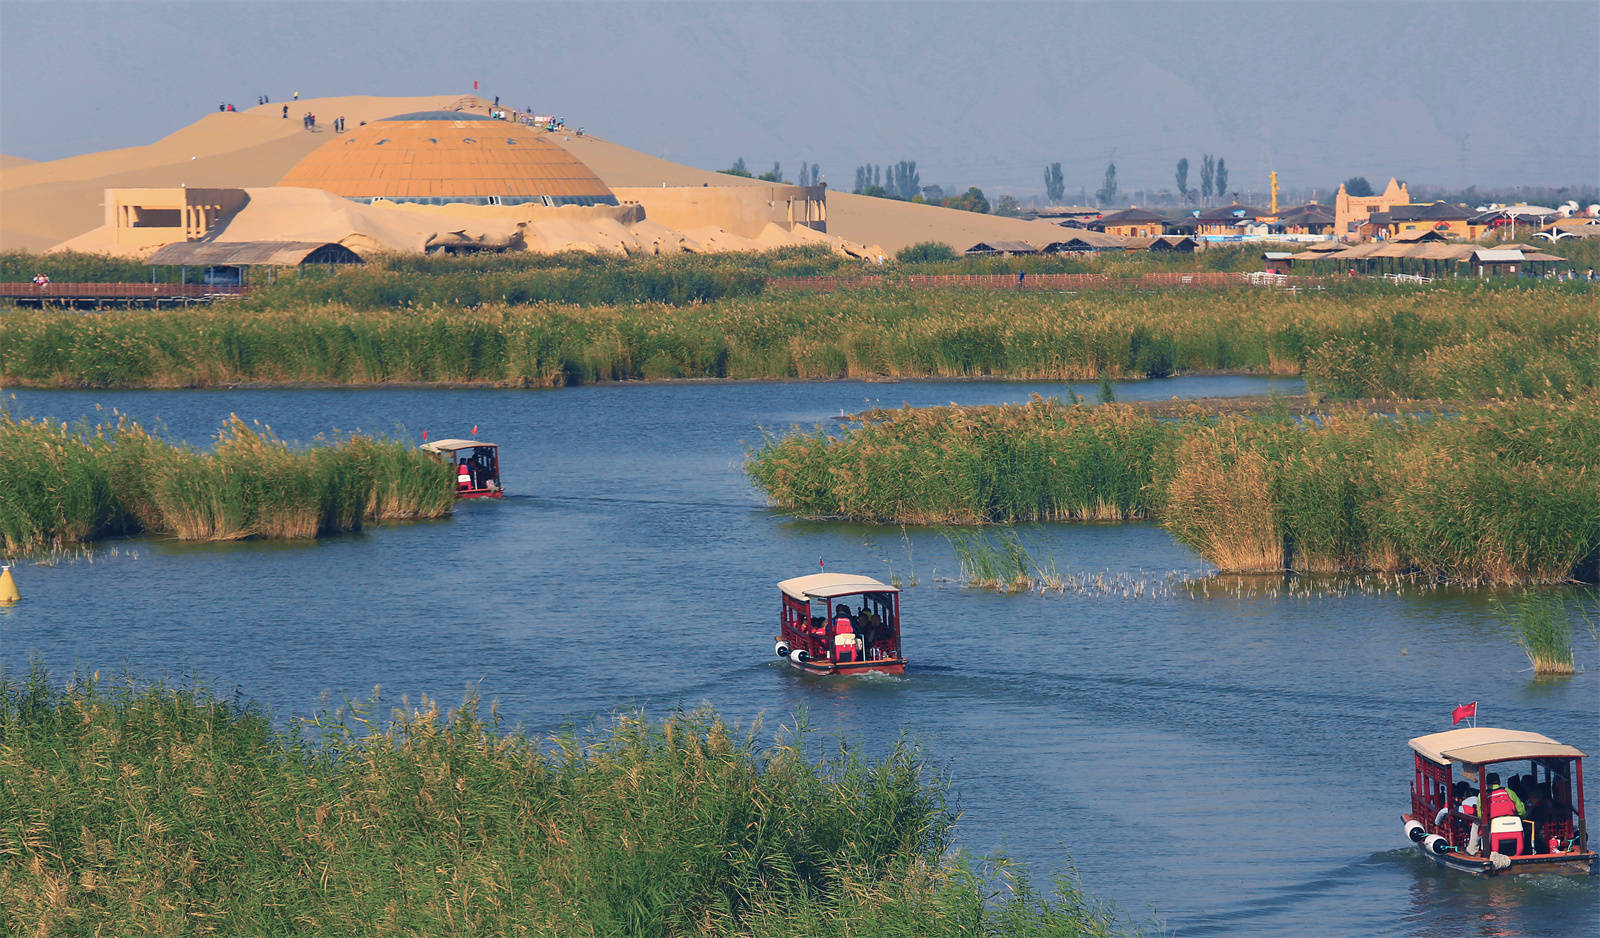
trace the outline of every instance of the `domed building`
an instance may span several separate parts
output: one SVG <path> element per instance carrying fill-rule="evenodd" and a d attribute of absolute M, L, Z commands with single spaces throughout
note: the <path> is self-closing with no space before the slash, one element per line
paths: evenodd
<path fill-rule="evenodd" d="M 332 139 L 302 159 L 279 181 L 278 186 L 320 189 L 362 203 L 378 201 L 434 205 L 619 205 L 616 195 L 568 150 L 542 139 L 542 133 L 527 126 L 469 112 L 427 111 L 403 114 L 359 126 Z"/>

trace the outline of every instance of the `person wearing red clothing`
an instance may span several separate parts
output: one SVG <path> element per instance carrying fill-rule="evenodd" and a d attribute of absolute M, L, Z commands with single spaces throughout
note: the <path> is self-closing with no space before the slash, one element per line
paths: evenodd
<path fill-rule="evenodd" d="M 836 609 L 833 625 L 833 643 L 834 659 L 836 663 L 856 661 L 857 635 L 848 605 L 842 604 Z"/>

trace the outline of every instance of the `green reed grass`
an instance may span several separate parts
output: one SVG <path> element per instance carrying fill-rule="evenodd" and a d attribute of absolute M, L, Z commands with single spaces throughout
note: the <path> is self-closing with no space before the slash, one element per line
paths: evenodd
<path fill-rule="evenodd" d="M 120 417 L 110 424 L 72 426 L 48 420 L 20 420 L 0 411 L 0 542 L 8 553 L 32 553 L 99 538 L 144 531 L 190 540 L 230 540 L 250 537 L 307 538 L 359 529 L 365 522 L 439 517 L 452 511 L 454 486 L 448 465 L 402 442 L 358 434 L 302 449 L 292 449 L 266 428 L 231 417 L 208 452 L 158 441 L 136 423 Z"/>
<path fill-rule="evenodd" d="M 1600 400 L 1591 395 L 1571 400 L 1527 400 L 1468 405 L 1443 413 L 1396 417 L 1345 406 L 1311 420 L 1219 416 L 1196 409 L 1179 420 L 1161 421 L 1125 406 L 1084 407 L 1037 399 L 1025 405 L 912 409 L 874 413 L 842 432 L 804 431 L 768 436 L 746 461 L 750 478 L 782 509 L 806 516 L 917 524 L 1156 518 L 1178 539 L 1226 572 L 1397 573 L 1417 571 L 1438 579 L 1483 583 L 1550 583 L 1596 578 L 1600 565 Z"/>
<path fill-rule="evenodd" d="M 1500 615 L 1510 626 L 1518 644 L 1525 652 L 1535 673 L 1541 675 L 1570 675 L 1576 672 L 1572 640 L 1572 625 L 1566 601 L 1562 597 L 1524 591 L 1508 604 L 1496 603 Z"/>
<path fill-rule="evenodd" d="M 1056 520 L 1122 520 L 1145 517 L 1151 508 L 1145 490 L 1170 428 L 1127 408 L 1075 406 L 1035 396 L 1028 404 L 993 407 L 906 409 L 873 413 L 859 427 L 835 436 L 822 431 L 768 437 L 746 464 L 751 476 L 783 507 L 803 514 L 899 523 L 972 523 Z"/>
<path fill-rule="evenodd" d="M 1018 592 L 1032 589 L 1035 579 L 1035 568 L 1031 554 L 1014 532 L 1007 532 L 995 539 L 975 532 L 959 531 L 946 531 L 945 537 L 957 556 L 962 586 L 1006 592 Z"/>
<path fill-rule="evenodd" d="M 1107 935 L 1113 917 L 1071 887 L 1043 896 L 1009 864 L 992 871 L 950 852 L 955 815 L 920 749 L 902 742 L 873 762 L 844 747 L 814 757 L 803 726 L 764 746 L 703 710 L 652 721 L 628 713 L 591 732 L 537 740 L 503 728 L 493 706 L 486 715 L 474 697 L 447 714 L 429 700 L 383 717 L 377 696 L 300 722 L 286 734 L 253 705 L 214 697 L 203 689 L 112 685 L 87 677 L 57 688 L 37 669 L 25 680 L 0 676 L 0 850 L 6 855 L 0 897 L 8 933 L 763 935 Z"/>
<path fill-rule="evenodd" d="M 1455 399 L 1525 396 L 1570 396 L 1600 386 L 1599 332 L 1592 289 L 1460 285 L 1420 292 L 1342 287 L 1318 294 L 1289 295 L 1247 290 L 1074 294 L 886 289 L 826 295 L 795 293 L 738 296 L 704 303 L 514 304 L 495 298 L 394 309 L 350 297 L 260 297 L 202 308 L 84 314 L 19 309 L 0 318 L 0 381 L 28 386 L 187 387 L 246 382 L 309 382 L 360 385 L 393 382 L 481 382 L 513 387 L 553 387 L 601 381 L 674 378 L 1008 377 L 1016 379 L 1115 380 L 1201 370 L 1304 376 L 1314 390 L 1334 396 L 1381 395 Z M 378 271 L 383 277 L 424 276 Z"/>

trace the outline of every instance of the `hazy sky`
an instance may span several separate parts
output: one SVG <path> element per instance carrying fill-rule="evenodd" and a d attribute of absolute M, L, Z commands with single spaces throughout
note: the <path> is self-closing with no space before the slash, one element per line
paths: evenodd
<path fill-rule="evenodd" d="M 257 95 L 450 94 L 470 91 L 474 79 L 505 104 L 551 112 L 625 145 L 702 168 L 723 168 L 741 155 L 758 172 L 777 159 L 792 178 L 802 160 L 818 162 L 833 187 L 849 187 L 859 163 L 917 159 L 923 181 L 1022 195 L 1042 191 L 1042 166 L 1061 161 L 1070 193 L 1098 187 L 1108 158 L 1116 160 L 1121 188 L 1172 187 L 1176 158 L 1189 156 L 1193 186 L 1203 151 L 1226 158 L 1233 189 L 1261 191 L 1273 167 L 1286 187 L 1331 187 L 1350 175 L 1451 186 L 1600 183 L 1600 2 L 1347 3 L 1330 0 L 1234 3 L 609 3 L 333 2 L 83 3 L 0 0 L 0 152 L 40 159 L 151 142 L 227 102 L 253 105 Z"/>

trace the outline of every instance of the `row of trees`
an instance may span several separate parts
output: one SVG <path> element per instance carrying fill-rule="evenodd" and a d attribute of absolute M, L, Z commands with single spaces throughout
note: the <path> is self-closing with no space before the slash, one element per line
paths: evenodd
<path fill-rule="evenodd" d="M 780 163 L 775 161 L 771 170 L 758 176 L 749 170 L 743 158 L 739 157 L 730 168 L 719 171 L 725 174 L 777 183 L 785 183 Z M 820 165 L 802 161 L 797 184 L 804 186 L 814 186 L 820 183 Z"/>
<path fill-rule="evenodd" d="M 1203 200 L 1210 200 L 1214 195 L 1221 196 L 1227 192 L 1228 172 L 1225 159 L 1208 154 L 1204 154 L 1201 161 L 1199 197 Z M 1188 157 L 1182 157 L 1177 161 L 1175 174 L 1178 192 L 1186 201 L 1195 199 L 1196 191 L 1189 188 L 1188 181 L 1190 165 Z"/>
<path fill-rule="evenodd" d="M 868 164 L 856 167 L 853 193 L 881 197 L 910 200 L 921 194 L 920 176 L 915 160 L 903 160 L 888 166 Z"/>
<path fill-rule="evenodd" d="M 1228 170 L 1224 159 L 1206 153 L 1202 159 L 1200 173 L 1201 186 L 1198 192 L 1189 188 L 1190 163 L 1187 157 L 1179 158 L 1176 167 L 1176 181 L 1179 194 L 1186 201 L 1193 200 L 1196 195 L 1208 201 L 1214 194 L 1219 196 L 1227 191 Z M 1051 204 L 1061 204 L 1065 195 L 1065 179 L 1060 162 L 1046 165 L 1044 172 L 1045 195 Z M 1113 160 L 1107 164 L 1102 185 L 1095 193 L 1096 200 L 1104 207 L 1117 201 L 1119 189 L 1115 164 Z"/>

